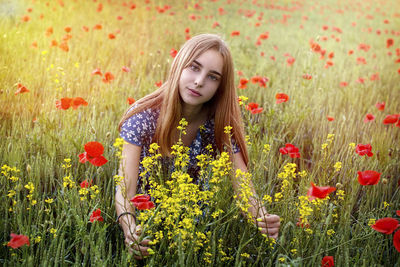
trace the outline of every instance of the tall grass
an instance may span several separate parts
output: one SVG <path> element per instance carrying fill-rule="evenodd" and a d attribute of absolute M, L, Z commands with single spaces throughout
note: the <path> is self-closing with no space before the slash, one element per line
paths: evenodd
<path fill-rule="evenodd" d="M 378 233 L 370 227 L 370 219 L 393 217 L 400 206 L 399 186 L 400 170 L 399 128 L 381 124 L 385 115 L 398 113 L 400 90 L 396 48 L 400 48 L 398 2 L 298 1 L 233 1 L 198 1 L 201 8 L 196 8 L 196 1 L 149 1 L 137 1 L 134 9 L 129 8 L 133 2 L 113 1 L 0 1 L 0 164 L 18 168 L 19 172 L 10 170 L 1 174 L 0 239 L 0 263 L 7 265 L 124 265 L 137 263 L 124 247 L 122 230 L 115 223 L 114 190 L 118 161 L 113 144 L 118 135 L 117 125 L 127 106 L 126 97 L 138 99 L 156 89 L 155 83 L 164 80 L 172 59 L 169 53 L 172 48 L 178 49 L 185 40 L 185 28 L 192 35 L 207 32 L 217 33 L 224 37 L 230 46 L 236 68 L 247 80 L 256 75 L 268 77 L 267 88 L 249 82 L 247 90 L 238 89 L 238 94 L 247 96 L 250 102 L 256 102 L 265 109 L 261 114 L 253 115 L 243 108 L 250 158 L 249 167 L 259 196 L 270 195 L 274 201 L 266 205 L 269 211 L 282 217 L 280 236 L 273 248 L 240 214 L 233 200 L 230 186 L 219 201 L 229 216 L 212 227 L 202 250 L 181 255 L 178 262 L 164 262 L 162 251 L 142 263 L 173 265 L 187 264 L 204 265 L 203 256 L 211 252 L 211 265 L 277 265 L 310 266 L 319 265 L 323 256 L 334 256 L 336 266 L 400 266 L 400 258 L 392 243 L 392 237 Z M 323 187 L 329 185 L 344 191 L 343 201 L 336 192 L 327 200 L 308 205 L 314 210 L 309 217 L 310 228 L 296 226 L 301 206 L 299 196 L 306 196 L 311 181 Z M 78 155 L 88 141 L 98 141 L 105 145 L 104 156 L 110 161 L 100 168 L 79 163 Z M 278 202 L 274 196 L 282 190 L 282 180 L 278 176 L 289 161 L 297 164 L 296 173 L 307 172 L 304 177 L 297 176 L 290 180 L 290 188 Z M 65 97 L 84 97 L 90 105 L 61 111 L 55 107 L 55 101 Z M 382 180 L 375 186 L 361 186 L 357 180 L 357 171 L 374 170 L 382 173 Z M 101 190 L 94 198 L 82 201 L 78 193 L 79 183 L 86 179 Z M 6 246 L 12 232 L 30 236 L 31 245 L 14 250 Z M 374 156 L 367 159 L 356 154 L 350 143 L 372 144 Z M 278 152 L 288 142 L 300 148 L 301 158 L 294 160 Z M 51 39 L 61 43 L 67 26 L 71 27 L 68 53 L 50 45 Z M 90 74 L 96 68 L 114 73 L 115 80 L 104 84 L 101 77 Z M 310 38 L 327 50 L 324 60 L 310 49 Z M 101 209 L 105 222 L 89 223 L 90 214 L 97 208 Z M 290 98 L 287 103 L 275 104 L 275 93 L 287 93 Z M 63 181 L 69 173 L 78 188 L 64 188 Z M 31 92 L 15 95 L 17 82 L 25 85 Z M 324 68 L 329 52 L 334 52 L 333 67 Z M 256 46 L 257 37 L 264 32 L 269 32 L 269 38 Z M 30 191 L 25 187 L 30 181 L 34 186 L 31 199 L 38 201 L 34 206 L 28 196 Z M 375 121 L 363 123 L 366 113 L 375 114 Z M 386 102 L 385 111 L 377 111 L 375 102 Z M 334 140 L 323 150 L 328 134 L 334 134 Z M 371 46 L 368 52 L 358 49 L 361 42 Z M 286 53 L 295 58 L 294 65 L 288 66 Z M 66 158 L 71 158 L 71 168 L 62 168 Z M 394 39 L 394 46 L 386 48 L 387 38 Z M 365 57 L 367 64 L 357 64 L 357 57 Z M 342 168 L 336 172 L 333 166 L 337 162 L 342 162 Z M 233 257 L 224 261 L 220 250 Z M 379 72 L 379 80 L 370 80 L 371 75 Z M 270 152 L 262 152 L 265 144 L 270 144 Z M 156 9 L 171 5 L 162 14 Z M 313 75 L 311 80 L 302 79 L 303 74 Z M 231 31 L 240 31 L 240 36 L 230 36 Z M 46 36 L 48 27 L 53 27 L 53 34 Z M 121 70 L 124 65 L 131 69 L 127 74 Z M 108 33 L 115 33 L 116 39 L 108 39 Z M 348 87 L 340 87 L 339 82 L 348 82 Z M 92 28 L 97 24 L 103 25 L 99 31 Z M 355 82 L 360 77 L 366 78 L 364 83 Z M 255 11 L 253 16 L 243 15 L 248 11 Z M 329 122 L 325 116 L 332 116 L 336 119 Z M 26 14 L 30 19 L 26 23 L 22 19 Z M 217 8 L 223 8 L 225 13 L 221 15 Z M 54 203 L 46 203 L 45 199 L 53 199 Z M 341 28 L 342 33 L 335 31 L 333 27 Z M 10 197 L 10 190 L 15 190 L 16 194 Z M 97 12 L 100 2 L 103 10 Z M 90 31 L 81 30 L 86 25 Z M 14 175 L 20 179 L 8 179 Z M 216 21 L 220 26 L 212 27 Z"/>

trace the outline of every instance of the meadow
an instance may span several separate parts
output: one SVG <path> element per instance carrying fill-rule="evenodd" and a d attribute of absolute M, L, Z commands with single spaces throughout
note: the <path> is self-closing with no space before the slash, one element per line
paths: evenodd
<path fill-rule="evenodd" d="M 0 264 L 6 266 L 136 266 L 391 266 L 400 266 L 400 205 L 400 2 L 393 0 L 384 1 L 306 0 L 293 1 L 207 0 L 192 1 L 152 0 L 124 1 L 112 0 L 0 1 L 0 220 Z M 114 200 L 115 187 L 122 179 L 117 176 L 121 143 L 117 127 L 122 115 L 133 102 L 158 88 L 166 77 L 175 53 L 189 37 L 205 32 L 219 34 L 229 44 L 235 64 L 235 79 L 243 115 L 250 158 L 248 174 L 238 174 L 243 190 L 242 199 L 235 199 L 229 181 L 229 161 L 223 153 L 216 159 L 203 159 L 202 175 L 213 178 L 210 190 L 204 193 L 190 183 L 183 166 L 177 177 L 164 177 L 162 183 L 169 179 L 176 184 L 185 184 L 191 195 L 165 187 L 165 194 L 153 192 L 156 208 L 137 212 L 148 235 L 157 242 L 152 246 L 154 254 L 138 262 L 126 249 L 122 231 L 116 223 Z M 258 194 L 269 212 L 281 216 L 280 236 L 276 241 L 262 235 L 243 215 L 249 178 L 253 181 Z M 105 150 L 100 154 L 108 161 L 100 166 L 79 162 L 88 142 L 100 142 Z M 182 160 L 185 149 L 177 147 L 177 160 Z M 174 221 L 167 227 L 163 226 L 169 215 Z M 149 171 L 157 172 L 155 167 L 150 164 Z"/>

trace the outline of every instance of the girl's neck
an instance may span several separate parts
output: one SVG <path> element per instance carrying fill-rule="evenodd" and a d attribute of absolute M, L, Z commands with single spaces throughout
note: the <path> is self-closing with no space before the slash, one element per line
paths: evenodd
<path fill-rule="evenodd" d="M 183 110 L 182 114 L 185 119 L 190 123 L 197 120 L 202 118 L 206 115 L 207 111 L 204 106 L 205 105 L 191 106 L 183 104 Z"/>

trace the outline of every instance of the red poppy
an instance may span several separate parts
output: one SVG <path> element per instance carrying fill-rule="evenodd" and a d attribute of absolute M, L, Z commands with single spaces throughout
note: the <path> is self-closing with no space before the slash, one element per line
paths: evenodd
<path fill-rule="evenodd" d="M 374 120 L 375 118 L 375 116 L 369 113 L 367 114 L 366 115 L 364 119 L 365 124 L 366 123 Z"/>
<path fill-rule="evenodd" d="M 59 46 L 60 49 L 66 52 L 70 51 L 69 50 L 69 47 L 67 43 L 68 42 L 63 41 L 65 42 L 62 42 Z"/>
<path fill-rule="evenodd" d="M 127 72 L 127 73 L 130 72 L 130 68 L 126 66 L 123 66 L 122 69 L 122 71 Z"/>
<path fill-rule="evenodd" d="M 91 186 L 92 182 L 93 181 L 87 182 L 89 181 L 85 180 L 81 182 L 80 185 L 81 188 L 87 188 Z"/>
<path fill-rule="evenodd" d="M 287 61 L 287 64 L 288 66 L 292 66 L 294 64 L 295 60 L 296 59 L 292 57 L 288 57 L 286 61 Z"/>
<path fill-rule="evenodd" d="M 231 36 L 239 36 L 240 35 L 240 31 L 232 31 L 231 34 Z"/>
<path fill-rule="evenodd" d="M 260 81 L 261 77 L 259 76 L 255 76 L 251 77 L 250 81 L 254 84 L 258 83 Z"/>
<path fill-rule="evenodd" d="M 324 186 L 320 187 L 316 186 L 313 182 L 311 182 L 311 186 L 308 191 L 307 194 L 308 197 L 309 195 L 309 200 L 311 201 L 317 198 L 323 199 L 327 197 L 330 193 L 335 191 L 337 189 L 334 187 Z"/>
<path fill-rule="evenodd" d="M 111 33 L 109 33 L 108 36 L 109 39 L 115 39 L 116 38 L 115 34 Z"/>
<path fill-rule="evenodd" d="M 130 200 L 138 210 L 147 210 L 153 208 L 154 208 L 154 204 L 151 200 L 150 202 L 150 196 L 148 195 L 137 195 Z"/>
<path fill-rule="evenodd" d="M 107 72 L 104 74 L 104 78 L 101 80 L 105 83 L 110 83 L 113 79 L 114 81 L 114 76 L 111 72 Z"/>
<path fill-rule="evenodd" d="M 87 103 L 83 98 L 79 97 L 74 97 L 76 98 L 73 98 L 71 102 L 71 106 L 73 109 L 77 109 L 80 105 L 86 106 L 88 105 L 88 101 Z"/>
<path fill-rule="evenodd" d="M 90 31 L 88 30 L 90 29 L 86 26 L 82 26 L 82 30 L 86 32 Z"/>
<path fill-rule="evenodd" d="M 340 82 L 340 87 L 344 87 L 348 86 L 348 83 L 346 82 Z"/>
<path fill-rule="evenodd" d="M 104 221 L 103 217 L 101 215 L 101 210 L 99 209 L 97 209 L 93 211 L 90 217 L 90 222 L 94 223 L 92 222 L 96 221 Z"/>
<path fill-rule="evenodd" d="M 376 221 L 375 224 L 371 225 L 372 228 L 377 231 L 388 235 L 393 233 L 400 225 L 397 219 L 386 217 L 387 218 L 383 218 Z"/>
<path fill-rule="evenodd" d="M 256 103 L 250 102 L 252 103 L 249 103 L 246 107 L 246 109 L 250 111 L 253 114 L 261 113 L 263 110 L 263 108 L 259 107 L 260 106 Z"/>
<path fill-rule="evenodd" d="M 221 25 L 217 22 L 214 22 L 212 26 L 212 28 L 215 28 L 220 26 Z"/>
<path fill-rule="evenodd" d="M 162 81 L 159 81 L 154 84 L 158 87 L 161 87 L 162 83 Z"/>
<path fill-rule="evenodd" d="M 393 115 L 388 115 L 384 118 L 383 123 L 383 124 L 387 125 L 385 124 L 393 124 L 397 122 L 399 118 L 399 115 L 397 114 L 391 114 Z"/>
<path fill-rule="evenodd" d="M 67 97 L 65 98 L 61 98 L 60 100 L 56 100 L 56 108 L 59 109 L 67 110 L 68 109 L 71 107 L 71 103 L 73 99 L 71 98 L 67 98 Z"/>
<path fill-rule="evenodd" d="M 356 147 L 356 148 L 355 152 L 361 156 L 367 155 L 368 157 L 372 157 L 373 155 L 372 150 L 372 146 L 369 144 L 363 145 L 365 144 L 358 144 Z"/>
<path fill-rule="evenodd" d="M 92 75 L 98 75 L 102 76 L 102 73 L 100 69 L 98 68 L 96 68 L 96 69 L 92 71 Z"/>
<path fill-rule="evenodd" d="M 130 97 L 128 97 L 127 100 L 128 104 L 131 105 L 134 103 L 135 103 L 135 99 Z"/>
<path fill-rule="evenodd" d="M 28 246 L 30 246 L 29 237 L 25 235 L 19 235 L 12 233 L 9 235 L 11 236 L 11 240 L 7 243 L 7 247 L 8 246 L 14 249 L 18 248 L 26 244 Z"/>
<path fill-rule="evenodd" d="M 288 143 L 284 145 L 286 146 L 279 149 L 279 150 L 281 154 L 290 154 L 288 155 L 292 158 L 300 158 L 300 156 L 299 149 L 295 146 L 289 143 Z"/>
<path fill-rule="evenodd" d="M 371 81 L 378 80 L 379 80 L 379 73 L 374 73 L 376 74 L 372 74 L 370 78 Z"/>
<path fill-rule="evenodd" d="M 333 256 L 324 256 L 321 262 L 321 267 L 330 267 L 334 266 L 334 260 Z"/>
<path fill-rule="evenodd" d="M 356 82 L 363 84 L 364 84 L 365 80 L 365 79 L 361 77 L 360 76 Z"/>
<path fill-rule="evenodd" d="M 396 231 L 393 237 L 393 243 L 397 251 L 400 252 L 400 230 L 398 231 Z"/>
<path fill-rule="evenodd" d="M 358 180 L 361 185 L 375 185 L 379 182 L 381 174 L 381 173 L 374 171 L 371 170 L 367 170 L 362 172 L 358 171 Z"/>
<path fill-rule="evenodd" d="M 334 56 L 334 52 L 332 52 L 328 54 L 328 58 L 332 59 Z"/>
<path fill-rule="evenodd" d="M 66 26 L 64 29 L 66 33 L 67 31 L 67 33 L 71 32 L 72 28 L 70 26 Z"/>
<path fill-rule="evenodd" d="M 177 54 L 178 53 L 177 50 L 176 51 L 173 47 L 170 51 L 171 58 L 172 56 L 174 58 Z"/>
<path fill-rule="evenodd" d="M 248 79 L 244 78 L 240 78 L 239 84 L 238 88 L 241 89 L 245 89 L 247 88 L 247 84 L 249 81 Z"/>
<path fill-rule="evenodd" d="M 269 80 L 269 78 L 265 77 L 261 77 L 261 79 L 259 81 L 259 85 L 260 87 L 264 87 L 264 88 L 268 85 L 266 84 Z"/>
<path fill-rule="evenodd" d="M 30 20 L 30 16 L 26 15 L 25 15 L 20 19 L 24 22 L 28 22 Z"/>
<path fill-rule="evenodd" d="M 377 104 L 375 105 L 378 110 L 383 111 L 385 108 L 385 102 L 377 102 L 379 103 L 375 103 Z"/>
<path fill-rule="evenodd" d="M 287 94 L 283 93 L 278 93 L 278 95 L 277 93 L 275 97 L 276 99 L 276 104 L 281 104 L 279 103 L 287 102 L 289 100 L 289 96 Z"/>
<path fill-rule="evenodd" d="M 54 28 L 50 27 L 48 28 L 47 28 L 46 32 L 46 36 L 51 36 L 49 35 L 53 34 L 53 29 Z"/>
<path fill-rule="evenodd" d="M 95 30 L 101 30 L 102 29 L 102 25 L 101 24 L 97 24 L 92 28 Z"/>
<path fill-rule="evenodd" d="M 79 160 L 82 164 L 88 161 L 92 164 L 96 166 L 101 166 L 108 162 L 108 160 L 102 155 L 104 151 L 104 148 L 102 144 L 98 142 L 88 142 L 84 147 L 85 151 L 86 152 L 79 154 Z"/>
<path fill-rule="evenodd" d="M 396 213 L 396 215 L 400 217 L 400 210 L 397 210 Z"/>
<path fill-rule="evenodd" d="M 392 46 L 393 46 L 394 42 L 394 40 L 390 38 L 388 39 L 387 39 L 386 43 L 386 47 L 389 48 Z"/>
<path fill-rule="evenodd" d="M 327 116 L 327 120 L 330 121 L 334 121 L 335 119 L 335 118 L 331 116 Z"/>
<path fill-rule="evenodd" d="M 17 85 L 17 92 L 16 90 L 15 95 L 22 93 L 30 92 L 29 91 L 26 87 L 19 83 Z"/>
<path fill-rule="evenodd" d="M 302 79 L 311 80 L 312 78 L 312 76 L 308 74 L 304 74 L 302 77 L 304 78 Z"/>

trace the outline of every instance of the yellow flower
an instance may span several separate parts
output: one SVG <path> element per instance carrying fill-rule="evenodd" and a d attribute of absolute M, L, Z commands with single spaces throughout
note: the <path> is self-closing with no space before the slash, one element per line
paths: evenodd
<path fill-rule="evenodd" d="M 297 249 L 291 249 L 290 251 L 292 254 L 296 254 L 297 253 Z"/>
<path fill-rule="evenodd" d="M 327 235 L 330 236 L 334 234 L 336 232 L 332 229 L 330 229 L 327 231 Z"/>
<path fill-rule="evenodd" d="M 230 126 L 225 126 L 224 129 L 224 133 L 228 134 L 229 136 L 231 133 L 232 127 Z"/>
<path fill-rule="evenodd" d="M 268 203 L 272 203 L 272 197 L 270 195 L 266 194 L 265 196 L 264 194 L 263 200 Z"/>
<path fill-rule="evenodd" d="M 371 218 L 370 218 L 368 222 L 368 225 L 371 226 L 374 224 L 375 224 L 376 220 L 377 219 Z"/>
<path fill-rule="evenodd" d="M 356 144 L 354 143 L 350 143 L 349 146 L 350 149 L 354 149 L 356 146 Z"/>
<path fill-rule="evenodd" d="M 322 150 L 326 149 L 328 145 L 327 143 L 323 143 L 321 147 Z"/>
<path fill-rule="evenodd" d="M 242 253 L 241 256 L 245 258 L 250 258 L 250 255 L 247 253 Z"/>
<path fill-rule="evenodd" d="M 41 236 L 38 236 L 34 238 L 34 242 L 37 243 L 41 242 Z"/>
<path fill-rule="evenodd" d="M 45 200 L 45 202 L 50 204 L 53 203 L 54 200 L 51 198 L 49 198 Z"/>
<path fill-rule="evenodd" d="M 239 103 L 241 106 L 244 105 L 245 105 L 245 103 L 248 99 L 248 97 L 242 95 L 238 97 Z"/>
<path fill-rule="evenodd" d="M 56 232 L 57 234 L 57 229 L 53 228 L 52 227 L 49 231 L 52 235 L 53 233 L 54 239 L 57 235 Z"/>
<path fill-rule="evenodd" d="M 263 152 L 265 153 L 269 153 L 270 151 L 270 145 L 268 144 L 264 144 Z"/>
<path fill-rule="evenodd" d="M 312 233 L 313 235 L 313 230 L 309 228 L 304 231 L 311 235 Z"/>
<path fill-rule="evenodd" d="M 390 203 L 387 203 L 385 200 L 383 204 L 384 204 L 384 207 L 385 209 L 390 206 Z"/>
<path fill-rule="evenodd" d="M 285 258 L 283 257 L 281 257 L 277 259 L 281 262 L 285 262 Z"/>
<path fill-rule="evenodd" d="M 334 166 L 336 172 L 339 172 L 342 166 L 342 163 L 340 162 L 336 162 Z"/>

